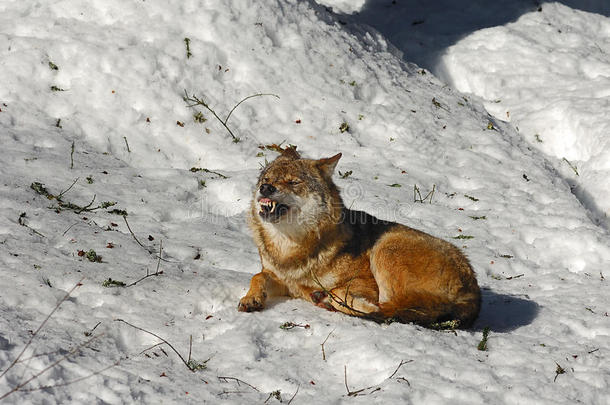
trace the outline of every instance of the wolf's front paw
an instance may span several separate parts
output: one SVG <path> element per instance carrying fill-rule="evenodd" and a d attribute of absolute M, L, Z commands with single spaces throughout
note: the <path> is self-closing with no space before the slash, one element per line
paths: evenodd
<path fill-rule="evenodd" d="M 238 305 L 238 311 L 243 312 L 250 312 L 259 311 L 264 308 L 264 297 L 248 296 L 244 296 L 240 301 Z"/>
<path fill-rule="evenodd" d="M 328 295 L 325 291 L 317 290 L 314 291 L 310 293 L 310 297 L 313 303 L 318 304 L 322 303 L 327 297 Z"/>
<path fill-rule="evenodd" d="M 313 303 L 317 306 L 325 309 L 329 311 L 336 311 L 336 309 L 331 305 L 329 297 L 327 292 L 319 290 L 316 290 L 310 293 L 310 297 Z"/>

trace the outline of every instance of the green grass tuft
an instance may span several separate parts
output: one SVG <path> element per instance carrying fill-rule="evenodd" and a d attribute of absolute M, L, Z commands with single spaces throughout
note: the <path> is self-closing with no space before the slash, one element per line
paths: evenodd
<path fill-rule="evenodd" d="M 487 343 L 490 330 L 490 328 L 486 326 L 483 330 L 483 334 L 482 338 L 477 347 L 478 351 L 487 351 L 488 349 Z"/>
<path fill-rule="evenodd" d="M 104 287 L 110 288 L 111 287 L 125 287 L 126 285 L 124 282 L 111 279 L 112 278 L 109 278 L 103 282 L 102 285 Z"/>

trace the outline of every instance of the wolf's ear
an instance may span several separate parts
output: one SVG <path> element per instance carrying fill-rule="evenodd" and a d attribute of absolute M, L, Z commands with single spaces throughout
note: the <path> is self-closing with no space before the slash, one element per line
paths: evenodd
<path fill-rule="evenodd" d="M 301 158 L 300 154 L 296 151 L 297 147 L 294 145 L 290 145 L 285 148 L 277 147 L 281 150 L 279 158 L 292 160 L 296 160 Z"/>
<path fill-rule="evenodd" d="M 331 177 L 338 162 L 342 155 L 342 153 L 340 153 L 328 158 L 324 158 L 317 161 L 316 164 L 320 169 L 324 175 L 330 178 Z"/>

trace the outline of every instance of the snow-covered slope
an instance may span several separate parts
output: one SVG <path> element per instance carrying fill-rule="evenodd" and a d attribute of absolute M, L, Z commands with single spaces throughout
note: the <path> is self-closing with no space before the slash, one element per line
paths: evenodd
<path fill-rule="evenodd" d="M 544 5 L 541 12 L 534 11 L 526 14 L 513 23 L 476 32 L 452 46 L 442 58 L 439 68 L 450 83 L 461 91 L 477 94 L 484 99 L 486 109 L 495 116 L 512 122 L 529 142 L 549 156 L 565 178 L 573 184 L 574 192 L 602 224 L 610 226 L 610 123 L 606 113 L 610 108 L 610 18 L 597 14 L 583 12 L 555 3 Z"/>
<path fill-rule="evenodd" d="M 6 398 L 6 402 L 142 403 L 277 401 L 276 390 L 285 402 L 298 390 L 292 403 L 340 403 L 348 400 L 346 384 L 352 392 L 370 386 L 353 400 L 362 402 L 509 403 L 605 403 L 610 382 L 607 357 L 609 343 L 607 268 L 610 258 L 607 232 L 593 224 L 561 175 L 509 125 L 489 116 L 482 105 L 451 89 L 426 71 L 401 60 L 396 49 L 374 30 L 344 21 L 312 1 L 201 1 L 91 2 L 71 0 L 49 4 L 24 0 L 0 3 L 0 180 L 0 202 L 4 214 L 0 220 L 0 374 L 8 368 L 49 312 L 62 303 L 15 366 L 0 378 L 0 397 L 99 333 L 101 337 Z M 282 142 L 294 144 L 309 158 L 343 152 L 336 178 L 347 204 L 456 242 L 470 257 L 484 292 L 482 314 L 473 329 L 449 334 L 401 324 L 381 325 L 329 312 L 297 300 L 277 300 L 263 313 L 238 313 L 235 307 L 260 263 L 244 222 L 258 168 L 276 154 L 258 146 Z M 242 98 L 261 92 L 278 95 L 249 98 L 234 111 L 227 124 L 240 140 L 236 142 L 214 116 L 203 107 L 188 108 L 183 91 L 203 98 L 222 120 Z M 49 193 L 82 207 L 108 201 L 118 204 L 91 212 L 58 205 L 29 187 L 34 182 L 44 183 Z M 121 319 L 164 338 L 187 360 L 192 335 L 192 359 L 206 362 L 206 369 L 191 373 L 167 344 L 153 347 L 160 340 L 117 319 Z M 130 284 L 158 270 L 163 272 L 126 287 L 103 287 L 108 278 Z M 491 328 L 487 351 L 477 350 L 485 326 Z M 435 190 L 424 203 L 413 201 L 415 185 L 423 197 Z M 91 248 L 102 257 L 100 262 L 86 259 Z M 128 211 L 127 220 L 111 212 L 114 208 Z M 79 281 L 83 283 L 63 302 L 62 297 Z M 286 321 L 310 327 L 280 328 Z"/>
<path fill-rule="evenodd" d="M 443 0 L 432 3 L 419 1 L 348 3 L 326 0 L 335 10 L 351 14 L 344 19 L 370 25 L 380 31 L 402 52 L 404 58 L 426 68 L 461 92 L 473 94 L 481 98 L 486 109 L 498 119 L 511 122 L 531 146 L 543 152 L 552 164 L 571 185 L 573 192 L 589 211 L 593 220 L 608 229 L 610 224 L 610 150 L 608 134 L 610 123 L 605 113 L 610 104 L 610 3 L 605 0 L 565 0 L 554 2 L 471 0 L 466 3 Z"/>

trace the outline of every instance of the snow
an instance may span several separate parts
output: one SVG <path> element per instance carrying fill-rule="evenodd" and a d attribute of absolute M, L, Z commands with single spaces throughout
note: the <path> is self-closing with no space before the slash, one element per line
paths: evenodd
<path fill-rule="evenodd" d="M 558 3 L 544 4 L 541 12 L 529 12 L 513 23 L 478 31 L 460 41 L 448 49 L 438 68 L 444 71 L 446 80 L 459 90 L 476 94 L 484 99 L 486 109 L 495 116 L 512 122 L 529 142 L 550 157 L 563 176 L 574 184 L 575 192 L 587 207 L 610 225 L 610 156 L 609 139 L 610 123 L 602 111 L 607 111 L 610 105 L 610 20 L 605 16 L 572 9 Z M 497 63 L 508 60 L 512 63 Z"/>
<path fill-rule="evenodd" d="M 603 2 L 587 2 L 583 12 L 575 4 L 543 4 L 541 13 L 516 2 L 502 19 L 493 7 L 476 15 L 491 27 L 462 37 L 466 27 L 477 26 L 467 19 L 431 38 L 414 29 L 433 29 L 426 23 L 399 25 L 407 6 L 398 4 L 390 22 L 381 27 L 383 2 L 242 1 L 238 2 L 189 1 L 93 2 L 67 0 L 51 4 L 24 0 L 0 3 L 0 205 L 5 213 L 0 219 L 0 374 L 6 370 L 48 314 L 60 304 L 16 365 L 0 378 L 0 397 L 99 333 L 93 342 L 5 399 L 7 403 L 117 403 L 264 402 L 277 389 L 285 403 L 298 391 L 292 403 L 326 402 L 427 403 L 608 403 L 610 399 L 608 288 L 609 238 L 604 223 L 608 191 L 607 88 L 608 11 Z M 276 153 L 258 146 L 282 142 L 294 144 L 309 158 L 344 153 L 337 170 L 353 174 L 335 177 L 347 205 L 412 226 L 456 243 L 468 254 L 483 290 L 483 308 L 475 328 L 448 333 L 400 324 L 381 325 L 326 311 L 299 300 L 276 299 L 261 313 L 238 313 L 235 306 L 261 264 L 245 223 L 252 188 L 260 167 Z M 78 180 L 62 199 L 83 206 L 112 200 L 117 206 L 80 213 L 64 208 L 29 188 L 39 181 L 55 196 Z M 226 123 L 241 141 L 237 143 L 204 107 L 188 108 L 183 92 L 202 98 L 224 119 L 234 105 L 247 96 L 263 92 L 278 95 L 253 97 L 239 106 Z M 162 336 L 187 359 L 192 335 L 192 359 L 206 362 L 206 369 L 191 373 L 167 344 L 154 347 L 160 340 L 117 319 Z M 454 18 L 422 3 L 409 20 Z M 106 279 L 133 283 L 158 269 L 163 272 L 128 287 L 102 287 Z M 476 350 L 486 326 L 490 329 L 488 351 Z M 412 54 L 401 39 L 427 40 Z M 77 252 L 94 249 L 103 261 L 91 262 Z M 431 201 L 413 202 L 415 184 L 424 198 L 434 187 Z M 525 63 L 540 51 L 551 55 L 536 65 Z M 351 392 L 371 386 L 354 398 L 346 396 L 345 375 Z M 127 210 L 127 220 L 108 211 L 114 208 Z M 208 120 L 200 124 L 192 116 L 199 110 Z M 280 328 L 286 321 L 309 327 Z M 81 284 L 64 302 L 62 298 L 80 280 Z M 578 178 L 561 158 L 578 167 Z M 345 121 L 350 131 L 338 130 Z M 568 39 L 558 38 L 557 27 Z"/>
<path fill-rule="evenodd" d="M 610 159 L 608 143 L 609 122 L 602 112 L 609 109 L 610 99 L 610 3 L 603 1 L 578 1 L 566 0 L 559 2 L 499 1 L 474 0 L 465 4 L 441 0 L 433 5 L 404 2 L 390 5 L 383 2 L 369 2 L 363 5 L 336 3 L 334 9 L 351 15 L 347 19 L 371 25 L 387 36 L 402 53 L 406 60 L 418 63 L 461 92 L 476 95 L 490 113 L 498 119 L 511 122 L 529 144 L 540 151 L 570 185 L 577 198 L 587 207 L 593 220 L 608 228 L 610 224 Z"/>

